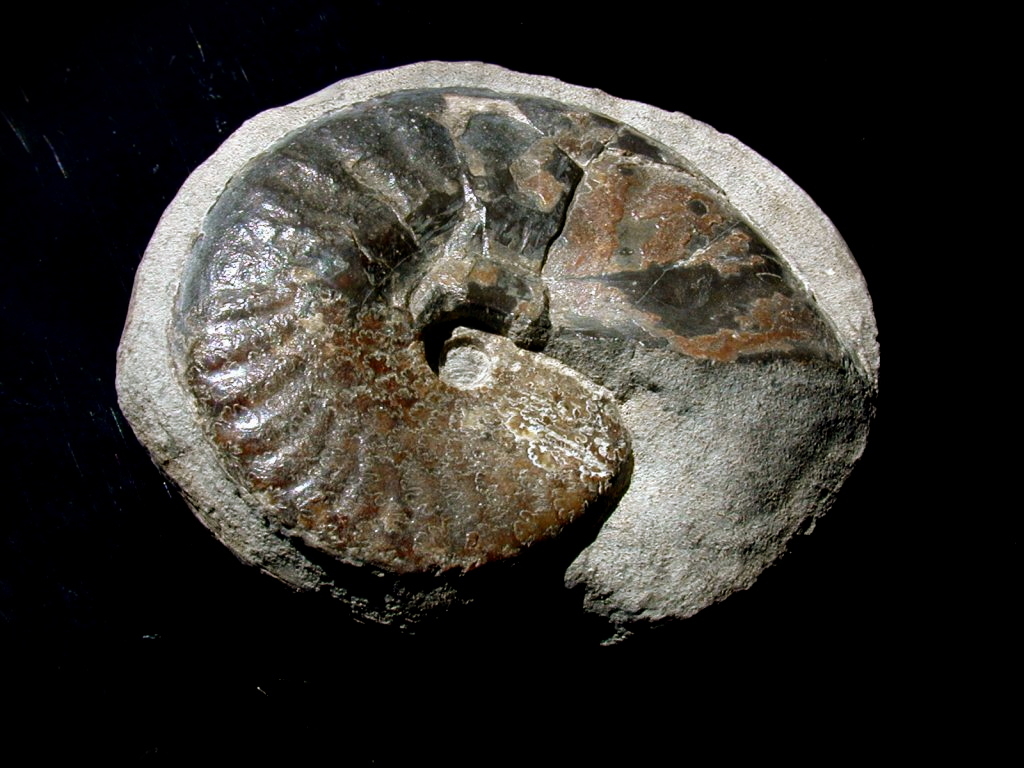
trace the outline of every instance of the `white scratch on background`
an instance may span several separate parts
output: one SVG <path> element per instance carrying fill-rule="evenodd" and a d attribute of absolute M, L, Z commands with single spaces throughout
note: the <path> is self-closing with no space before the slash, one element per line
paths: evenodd
<path fill-rule="evenodd" d="M 44 133 L 43 138 L 47 145 L 48 145 L 63 176 L 67 179 L 68 175 L 54 147 L 48 138 Z"/>

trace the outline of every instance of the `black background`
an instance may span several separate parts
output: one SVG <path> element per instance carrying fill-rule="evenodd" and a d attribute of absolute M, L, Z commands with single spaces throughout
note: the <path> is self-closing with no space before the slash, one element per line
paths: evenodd
<path fill-rule="evenodd" d="M 870 732 L 900 728 L 899 709 L 933 686 L 923 654 L 946 620 L 939 608 L 959 578 L 943 571 L 930 513 L 909 502 L 907 457 L 914 449 L 900 424 L 903 383 L 907 252 L 900 235 L 908 212 L 883 178 L 911 176 L 921 162 L 913 133 L 944 78 L 941 57 L 924 59 L 905 41 L 928 33 L 867 18 L 825 19 L 707 9 L 676 21 L 641 6 L 555 15 L 518 6 L 437 7 L 366 4 L 227 2 L 165 4 L 158 9 L 117 13 L 94 7 L 67 15 L 41 6 L 10 25 L 0 100 L 3 366 L 0 385 L 6 502 L 0 525 L 0 638 L 8 659 L 7 690 L 28 722 L 59 723 L 63 737 L 34 743 L 41 750 L 84 747 L 149 756 L 193 754 L 198 733 L 212 733 L 225 750 L 263 754 L 275 745 L 343 738 L 345 758 L 359 762 L 455 749 L 447 738 L 418 743 L 362 740 L 363 730 L 427 722 L 427 731 L 493 713 L 512 742 L 561 722 L 565 712 L 584 713 L 598 728 L 576 735 L 577 745 L 598 743 L 625 712 L 648 707 L 669 711 L 712 706 L 737 723 L 785 708 L 798 721 L 818 719 L 833 702 L 867 697 L 875 708 L 860 721 Z M 427 59 L 484 60 L 688 114 L 740 139 L 789 174 L 833 220 L 860 264 L 875 303 L 883 359 L 878 415 L 866 452 L 831 513 L 752 588 L 692 619 L 615 647 L 597 647 L 590 629 L 543 615 L 499 626 L 469 626 L 452 636 L 408 638 L 343 620 L 326 601 L 296 594 L 242 565 L 206 532 L 163 480 L 117 411 L 113 363 L 137 266 L 160 215 L 189 173 L 249 116 L 301 98 L 344 77 Z M 243 732 L 222 725 L 236 714 L 249 723 Z M 76 727 L 96 715 L 104 726 Z"/>

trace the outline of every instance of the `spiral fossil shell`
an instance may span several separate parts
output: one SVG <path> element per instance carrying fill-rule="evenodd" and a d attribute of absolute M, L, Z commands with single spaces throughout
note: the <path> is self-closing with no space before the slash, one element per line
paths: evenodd
<path fill-rule="evenodd" d="M 849 342 L 835 313 L 824 313 L 787 263 L 687 156 L 600 111 L 491 83 L 437 85 L 429 75 L 421 87 L 384 90 L 342 103 L 318 102 L 318 115 L 281 134 L 229 175 L 178 253 L 163 345 L 191 422 L 183 426 L 204 467 L 241 500 L 225 501 L 223 492 L 190 491 L 186 470 L 171 468 L 187 450 L 165 434 L 155 452 L 206 522 L 242 555 L 297 586 L 322 586 L 324 560 L 396 575 L 461 573 L 516 556 L 590 517 L 599 522 L 634 484 L 604 529 L 637 516 L 630 494 L 650 497 L 664 473 L 665 458 L 648 454 L 667 437 L 649 430 L 667 414 L 700 410 L 701 388 L 718 387 L 743 399 L 769 385 L 816 406 L 838 396 L 861 404 L 871 388 L 870 347 Z M 827 422 L 846 453 L 857 453 L 864 436 L 858 418 L 840 419 L 826 409 L 822 418 L 799 417 L 785 434 L 818 430 Z M 602 532 L 566 577 L 584 582 L 601 568 Z M 625 597 L 604 613 L 638 615 L 635 583 L 616 586 L 604 580 Z M 780 517 L 769 538 L 784 541 L 816 507 Z M 841 481 L 841 472 L 809 470 L 821 449 L 801 457 L 796 475 Z M 755 571 L 778 552 L 766 546 Z M 748 519 L 731 525 L 749 539 Z M 785 481 L 773 493 L 796 493 Z"/>

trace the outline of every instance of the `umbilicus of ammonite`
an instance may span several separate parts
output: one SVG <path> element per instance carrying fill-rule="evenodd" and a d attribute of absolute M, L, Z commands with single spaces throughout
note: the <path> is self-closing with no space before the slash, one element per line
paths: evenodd
<path fill-rule="evenodd" d="M 617 120 L 549 98 L 477 87 L 445 86 L 387 92 L 329 111 L 279 139 L 234 172 L 194 231 L 175 288 L 166 343 L 196 426 L 220 472 L 255 522 L 238 523 L 200 502 L 192 505 L 229 545 L 232 527 L 242 530 L 240 554 L 296 586 L 330 586 L 355 604 L 340 575 L 320 576 L 324 562 L 401 577 L 448 578 L 514 559 L 591 517 L 613 531 L 622 494 L 651 494 L 645 461 L 664 473 L 664 460 L 647 454 L 659 442 L 634 422 L 638 403 L 659 402 L 650 413 L 697 407 L 719 387 L 736 392 L 783 389 L 823 415 L 798 419 L 802 455 L 791 463 L 793 476 L 807 474 L 819 453 L 857 451 L 863 417 L 840 417 L 824 403 L 839 397 L 860 412 L 870 387 L 832 326 L 785 263 L 688 159 Z M 759 523 L 773 539 L 787 538 L 807 515 L 766 515 Z M 782 477 L 763 502 L 768 508 L 801 485 Z M 620 605 L 605 612 L 619 620 L 629 610 Z M 703 431 L 673 440 L 706 439 Z"/>

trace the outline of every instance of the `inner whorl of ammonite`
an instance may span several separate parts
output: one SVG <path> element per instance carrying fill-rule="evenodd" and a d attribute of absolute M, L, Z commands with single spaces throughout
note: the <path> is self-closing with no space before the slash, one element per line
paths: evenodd
<path fill-rule="evenodd" d="M 553 333 L 626 338 L 720 365 L 770 356 L 834 358 L 840 354 L 831 334 L 786 268 L 714 188 L 671 152 L 607 117 L 547 100 L 474 89 L 403 91 L 336 111 L 290 135 L 250 163 L 228 185 L 205 220 L 180 289 L 175 332 L 181 370 L 224 467 L 282 533 L 349 564 L 366 564 L 399 573 L 473 569 L 550 539 L 591 510 L 606 509 L 629 481 L 631 441 L 611 393 L 542 352 Z"/>

